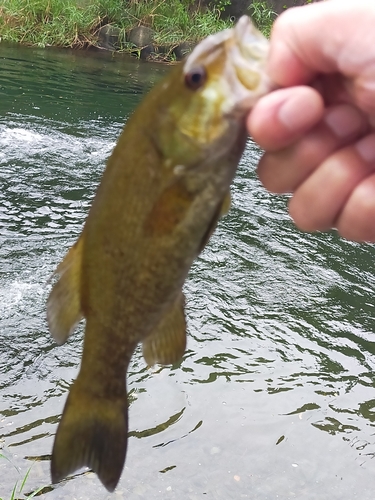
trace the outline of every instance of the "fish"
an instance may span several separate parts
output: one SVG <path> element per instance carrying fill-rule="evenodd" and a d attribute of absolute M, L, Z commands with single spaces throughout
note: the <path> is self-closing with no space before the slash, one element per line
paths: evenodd
<path fill-rule="evenodd" d="M 273 88 L 265 69 L 269 43 L 245 15 L 231 28 L 207 37 L 197 45 L 186 59 L 171 70 L 167 77 L 148 93 L 128 120 L 108 161 L 81 234 L 55 271 L 58 276 L 47 301 L 47 319 L 50 332 L 57 344 L 63 345 L 82 318 L 86 321 L 80 370 L 70 389 L 54 441 L 51 462 L 52 483 L 57 483 L 84 465 L 91 468 L 108 491 L 114 490 L 122 474 L 127 450 L 128 416 L 126 377 L 128 366 L 135 348 L 141 343 L 147 365 L 175 363 L 182 358 L 186 347 L 185 299 L 182 289 L 191 265 L 206 245 L 220 217 L 228 210 L 230 203 L 230 187 L 247 140 L 245 119 L 255 102 Z"/>

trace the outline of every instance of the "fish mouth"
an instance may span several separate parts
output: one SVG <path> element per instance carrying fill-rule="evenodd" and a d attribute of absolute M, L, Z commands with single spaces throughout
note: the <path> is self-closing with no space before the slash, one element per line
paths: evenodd
<path fill-rule="evenodd" d="M 178 117 L 179 129 L 186 137 L 190 137 L 202 146 L 213 146 L 224 137 L 235 133 L 239 125 L 243 127 L 243 120 L 259 98 L 269 92 L 273 87 L 266 71 L 266 66 L 269 48 L 269 42 L 253 25 L 249 17 L 243 16 L 233 28 L 222 31 L 208 37 L 198 44 L 183 64 L 182 71 L 182 81 L 186 82 L 189 75 L 205 75 L 202 85 L 195 88 L 189 88 L 189 92 L 196 92 L 196 97 L 191 99 L 191 112 L 187 112 Z"/>
<path fill-rule="evenodd" d="M 224 115 L 237 115 L 247 113 L 259 98 L 275 88 L 267 74 L 266 67 L 269 49 L 269 42 L 255 27 L 248 16 L 242 16 L 234 27 L 215 34 L 208 37 L 199 44 L 188 57 L 184 65 L 184 71 L 185 75 L 196 67 L 201 66 L 208 68 L 214 68 L 213 87 L 216 94 L 222 96 L 221 107 Z"/>
<path fill-rule="evenodd" d="M 259 31 L 253 24 L 248 16 L 242 16 L 233 28 L 233 36 L 237 45 L 240 49 L 245 59 L 264 61 L 267 59 L 269 48 L 269 42 Z"/>
<path fill-rule="evenodd" d="M 228 49 L 228 59 L 230 63 L 232 75 L 231 79 L 232 83 L 232 94 L 236 96 L 235 111 L 249 111 L 258 99 L 272 90 L 274 86 L 267 73 L 266 68 L 269 50 L 269 42 L 255 27 L 248 16 L 242 16 L 232 30 L 233 43 Z"/>

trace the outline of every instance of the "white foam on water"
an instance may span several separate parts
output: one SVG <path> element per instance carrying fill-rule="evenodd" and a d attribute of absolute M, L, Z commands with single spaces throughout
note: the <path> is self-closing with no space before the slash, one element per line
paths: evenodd
<path fill-rule="evenodd" d="M 50 164 L 51 158 L 70 160 L 95 158 L 95 164 L 104 164 L 116 143 L 117 136 L 114 135 L 115 130 L 102 127 L 96 121 L 92 125 L 92 133 L 83 135 L 76 130 L 69 131 L 67 124 L 51 122 L 45 123 L 34 123 L 33 129 L 23 127 L 15 121 L 5 125 L 0 122 L 0 163 L 7 163 L 16 160 L 24 161 L 26 155 L 29 159 L 34 157 L 39 160 L 45 157 Z"/>
<path fill-rule="evenodd" d="M 0 133 L 0 145 L 4 145 L 13 141 L 22 142 L 30 144 L 31 143 L 38 142 L 42 139 L 42 135 L 24 128 L 9 128 L 5 127 Z"/>
<path fill-rule="evenodd" d="M 44 292 L 44 288 L 38 283 L 29 283 L 16 281 L 4 284 L 7 286 L 0 286 L 0 316 L 3 320 L 22 308 L 22 303 L 29 298 L 34 298 Z"/>

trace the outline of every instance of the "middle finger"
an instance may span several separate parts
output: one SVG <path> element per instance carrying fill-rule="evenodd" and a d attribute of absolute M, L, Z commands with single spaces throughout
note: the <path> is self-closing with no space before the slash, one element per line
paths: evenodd
<path fill-rule="evenodd" d="M 258 169 L 258 175 L 261 181 L 267 189 L 275 193 L 286 193 L 295 191 L 298 187 L 312 172 L 320 164 L 335 151 L 349 144 L 364 134 L 368 128 L 367 118 L 356 108 L 347 104 L 339 104 L 327 109 L 323 120 L 302 138 L 292 145 L 277 152 L 266 152 L 259 162 Z"/>

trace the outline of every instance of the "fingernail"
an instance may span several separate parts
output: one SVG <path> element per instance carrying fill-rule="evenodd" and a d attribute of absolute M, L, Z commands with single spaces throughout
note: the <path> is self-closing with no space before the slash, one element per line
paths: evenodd
<path fill-rule="evenodd" d="M 355 146 L 357 150 L 358 153 L 365 162 L 369 163 L 373 163 L 375 160 L 375 133 L 370 135 L 369 135 L 357 142 Z"/>
<path fill-rule="evenodd" d="M 344 138 L 352 135 L 357 132 L 362 128 L 363 124 L 363 120 L 362 116 L 359 111 L 352 107 L 344 104 L 337 107 L 327 112 L 327 113 L 324 119 L 325 122 L 335 135 L 340 138 Z"/>

